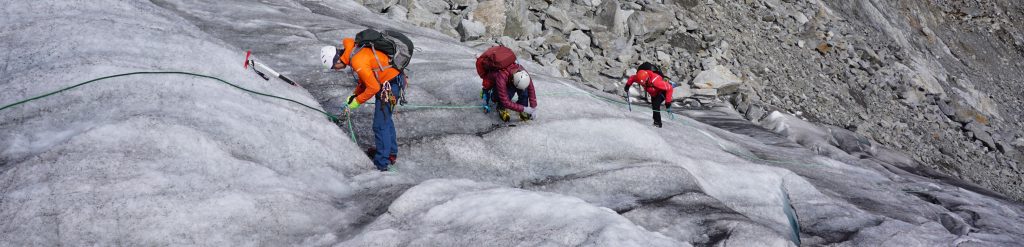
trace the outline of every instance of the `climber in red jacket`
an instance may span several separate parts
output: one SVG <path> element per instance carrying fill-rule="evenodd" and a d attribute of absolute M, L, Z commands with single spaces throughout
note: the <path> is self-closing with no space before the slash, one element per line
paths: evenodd
<path fill-rule="evenodd" d="M 650 70 L 639 70 L 637 73 L 629 78 L 625 86 L 624 90 L 628 92 L 629 88 L 635 83 L 640 84 L 652 98 L 651 101 L 653 111 L 654 126 L 661 128 L 662 126 L 660 107 L 663 101 L 667 112 L 671 106 L 672 96 L 674 90 L 671 84 L 664 80 L 662 76 Z"/>

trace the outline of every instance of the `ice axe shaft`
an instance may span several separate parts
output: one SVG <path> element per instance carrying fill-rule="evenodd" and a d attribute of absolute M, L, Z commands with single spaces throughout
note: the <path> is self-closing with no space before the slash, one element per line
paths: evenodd
<path fill-rule="evenodd" d="M 628 108 L 628 109 L 630 112 L 632 111 L 631 106 L 631 102 L 629 90 L 627 90 L 626 93 L 626 100 Z"/>
<path fill-rule="evenodd" d="M 294 86 L 296 83 L 290 79 L 284 76 L 265 65 L 259 62 L 254 61 L 257 71 L 263 71 L 269 74 L 273 77 L 279 78 L 280 79 Z"/>

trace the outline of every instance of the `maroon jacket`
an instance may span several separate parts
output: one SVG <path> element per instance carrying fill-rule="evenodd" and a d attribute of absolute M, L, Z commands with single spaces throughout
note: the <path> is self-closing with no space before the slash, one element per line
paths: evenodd
<path fill-rule="evenodd" d="M 500 71 L 492 71 L 488 73 L 488 77 L 490 77 L 495 84 L 494 88 L 498 98 L 496 101 L 500 103 L 504 108 L 518 112 L 522 112 L 525 107 L 509 100 L 510 89 L 515 90 L 512 74 L 520 70 L 526 71 L 520 64 L 513 64 L 504 70 L 512 73 L 507 73 Z M 526 90 L 527 90 L 529 97 L 529 103 L 530 107 L 537 108 L 537 103 L 535 89 L 532 80 Z"/>

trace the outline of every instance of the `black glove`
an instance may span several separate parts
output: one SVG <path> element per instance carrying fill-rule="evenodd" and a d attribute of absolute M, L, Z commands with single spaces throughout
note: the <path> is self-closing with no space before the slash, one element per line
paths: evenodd
<path fill-rule="evenodd" d="M 666 103 L 665 106 L 666 111 L 670 109 L 672 105 L 671 103 Z"/>
<path fill-rule="evenodd" d="M 346 104 L 351 104 L 356 97 L 356 95 L 351 95 L 347 100 Z"/>
<path fill-rule="evenodd" d="M 625 86 L 624 89 L 625 92 L 628 92 L 630 87 L 629 86 Z"/>

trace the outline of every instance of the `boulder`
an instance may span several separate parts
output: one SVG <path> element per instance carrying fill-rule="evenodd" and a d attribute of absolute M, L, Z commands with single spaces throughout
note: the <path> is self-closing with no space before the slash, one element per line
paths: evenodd
<path fill-rule="evenodd" d="M 731 72 L 727 67 L 721 65 L 717 65 L 708 70 L 702 71 L 693 79 L 691 84 L 697 87 L 707 89 L 716 89 L 741 83 L 743 81 Z"/>
<path fill-rule="evenodd" d="M 381 13 L 385 9 L 398 3 L 400 0 L 355 0 L 360 3 L 370 10 L 377 13 Z"/>
<path fill-rule="evenodd" d="M 448 1 L 444 0 L 414 0 L 412 5 L 417 7 L 425 9 L 432 13 L 436 14 L 440 14 L 448 11 L 452 8 Z"/>
<path fill-rule="evenodd" d="M 591 37 L 582 31 L 580 30 L 575 30 L 570 33 L 569 38 L 569 42 L 576 44 L 577 48 L 582 49 L 589 49 L 591 44 Z"/>
<path fill-rule="evenodd" d="M 477 0 L 447 0 L 453 8 L 458 7 L 468 7 L 475 6 L 479 3 L 478 2 Z"/>
<path fill-rule="evenodd" d="M 422 27 L 434 27 L 439 20 L 438 16 L 428 10 L 421 8 L 414 8 L 409 9 L 407 16 L 408 22 L 414 25 Z"/>
<path fill-rule="evenodd" d="M 645 35 L 647 33 L 647 29 L 644 24 L 645 19 L 644 12 L 637 12 L 630 15 L 627 19 L 627 27 L 630 37 L 637 37 Z"/>
<path fill-rule="evenodd" d="M 671 55 L 669 55 L 669 54 L 659 50 L 659 51 L 656 52 L 656 56 L 660 64 L 672 64 L 673 60 Z"/>
<path fill-rule="evenodd" d="M 627 34 L 629 28 L 627 22 L 629 17 L 633 14 L 634 10 L 622 10 L 618 1 L 606 1 L 598 7 L 596 14 L 596 24 L 606 26 L 609 32 L 620 37 L 621 37 Z"/>
<path fill-rule="evenodd" d="M 479 3 L 472 14 L 474 20 L 482 23 L 486 30 L 485 35 L 493 37 L 501 36 L 505 33 L 506 14 L 507 10 L 506 9 L 504 0 L 488 0 Z"/>
<path fill-rule="evenodd" d="M 511 4 L 506 5 L 507 9 L 506 14 L 505 27 L 502 35 L 515 38 L 520 40 L 535 37 L 537 34 L 531 33 L 532 25 L 529 19 L 531 13 L 528 9 L 528 3 L 524 1 L 512 1 Z"/>
<path fill-rule="evenodd" d="M 641 22 L 646 29 L 648 34 L 659 35 L 672 28 L 674 22 L 672 21 L 676 19 L 675 13 L 669 11 L 661 10 L 659 11 L 647 11 L 641 12 L 644 16 L 643 21 Z"/>
<path fill-rule="evenodd" d="M 461 41 L 466 41 L 479 39 L 481 37 L 486 33 L 486 29 L 483 23 L 478 22 L 464 19 L 460 21 L 459 26 L 456 27 L 456 31 L 459 33 Z"/>
<path fill-rule="evenodd" d="M 406 21 L 408 20 L 407 15 L 408 17 L 408 9 L 405 8 L 400 5 L 396 5 L 389 7 L 386 11 L 385 16 L 390 19 L 398 21 Z"/>
<path fill-rule="evenodd" d="M 572 19 L 566 11 L 552 5 L 543 13 L 546 13 L 545 19 L 544 23 L 547 28 L 552 28 L 559 31 L 563 34 L 569 34 L 576 26 Z"/>

